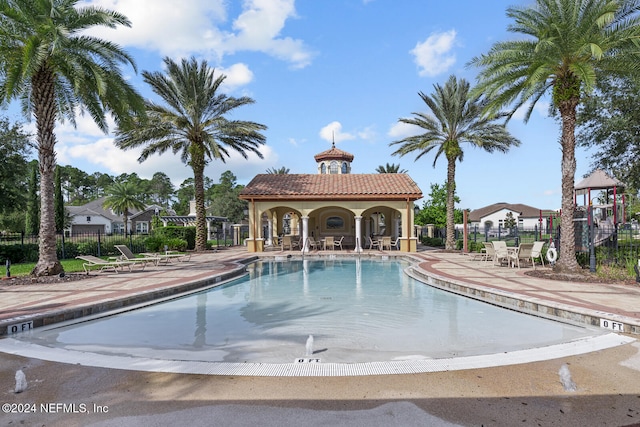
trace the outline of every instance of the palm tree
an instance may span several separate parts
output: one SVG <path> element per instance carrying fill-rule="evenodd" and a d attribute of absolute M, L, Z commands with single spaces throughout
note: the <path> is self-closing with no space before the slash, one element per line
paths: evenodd
<path fill-rule="evenodd" d="M 381 173 L 406 173 L 408 172 L 404 169 L 400 170 L 400 164 L 396 165 L 392 163 L 393 164 L 386 163 L 386 166 L 380 165 L 376 168 L 376 172 Z"/>
<path fill-rule="evenodd" d="M 284 167 L 276 168 L 275 167 L 267 169 L 266 172 L 268 174 L 289 174 L 290 170 L 290 169 L 283 166 Z"/>
<path fill-rule="evenodd" d="M 507 16 L 515 20 L 508 30 L 521 36 L 517 40 L 495 43 L 488 53 L 472 59 L 471 64 L 481 68 L 475 90 L 484 93 L 489 100 L 486 111 L 490 114 L 506 107 L 512 108 L 511 115 L 519 108 L 528 103 L 525 120 L 529 119 L 535 105 L 544 95 L 551 94 L 552 108 L 561 115 L 561 148 L 562 152 L 561 171 L 562 180 L 561 225 L 562 234 L 557 269 L 573 271 L 580 269 L 575 254 L 575 243 L 573 219 L 574 209 L 574 185 L 576 165 L 575 149 L 576 108 L 595 85 L 598 72 L 613 74 L 636 73 L 640 64 L 639 51 L 637 43 L 640 36 L 639 0 L 610 1 L 606 0 L 537 0 L 534 7 L 512 7 L 507 10 Z"/>
<path fill-rule="evenodd" d="M 117 129 L 115 144 L 123 149 L 144 146 L 138 161 L 143 161 L 153 154 L 161 154 L 170 149 L 174 154 L 180 152 L 182 161 L 192 168 L 194 176 L 196 211 L 196 250 L 201 251 L 206 249 L 205 193 L 204 188 L 204 169 L 209 160 L 225 160 L 231 149 L 239 153 L 246 159 L 248 150 L 263 159 L 259 146 L 265 142 L 265 137 L 259 132 L 266 129 L 264 125 L 248 121 L 236 120 L 228 120 L 225 115 L 238 107 L 254 103 L 253 99 L 246 97 L 234 98 L 217 92 L 226 77 L 222 75 L 214 77 L 214 71 L 204 60 L 199 64 L 194 57 L 190 59 L 183 59 L 179 65 L 169 58 L 165 58 L 166 74 L 158 72 L 143 72 L 144 80 L 166 104 L 166 107 L 150 101 L 146 102 L 147 118 L 141 120 L 133 127 Z"/>
<path fill-rule="evenodd" d="M 443 153 L 447 160 L 447 174 L 446 189 L 447 193 L 446 210 L 446 236 L 445 249 L 450 250 L 455 249 L 455 225 L 454 221 L 456 184 L 455 179 L 456 161 L 463 161 L 462 143 L 468 143 L 489 152 L 499 151 L 506 152 L 512 146 L 517 146 L 521 143 L 507 131 L 504 125 L 495 122 L 503 115 L 482 116 L 484 102 L 478 97 L 469 97 L 470 85 L 465 79 L 457 79 L 453 74 L 442 88 L 439 84 L 434 85 L 435 92 L 431 95 L 419 94 L 431 113 L 413 113 L 415 118 L 401 118 L 400 122 L 417 126 L 423 129 L 424 133 L 412 136 L 390 143 L 390 145 L 401 145 L 392 155 L 403 155 L 417 151 L 416 161 L 436 148 L 433 167 Z"/>
<path fill-rule="evenodd" d="M 120 64 L 130 64 L 135 69 L 134 60 L 116 44 L 87 35 L 87 30 L 96 27 L 114 28 L 118 25 L 130 26 L 128 19 L 119 13 L 96 7 L 75 7 L 79 0 L 2 0 L 0 4 L 0 104 L 6 104 L 16 99 L 20 101 L 23 113 L 28 120 L 33 116 L 36 121 L 40 184 L 41 209 L 39 239 L 39 259 L 31 274 L 38 276 L 60 274 L 64 269 L 57 258 L 54 210 L 54 173 L 56 166 L 55 148 L 56 138 L 54 131 L 56 121 L 68 120 L 75 125 L 75 113 L 82 107 L 103 131 L 107 131 L 106 112 L 112 114 L 118 124 L 128 121 L 130 111 L 142 111 L 143 100 L 124 78 Z"/>
<path fill-rule="evenodd" d="M 103 207 L 106 209 L 111 209 L 115 214 L 123 216 L 124 226 L 124 234 L 128 235 L 128 220 L 131 209 L 140 211 L 146 208 L 145 204 L 138 199 L 139 191 L 133 184 L 127 182 L 121 183 L 116 182 L 106 190 L 107 194 L 103 203 Z"/>

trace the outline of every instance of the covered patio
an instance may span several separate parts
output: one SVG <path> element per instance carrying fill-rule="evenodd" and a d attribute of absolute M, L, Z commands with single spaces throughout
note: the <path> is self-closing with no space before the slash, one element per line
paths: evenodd
<path fill-rule="evenodd" d="M 307 252 L 313 249 L 311 243 L 320 242 L 327 237 L 333 237 L 334 241 L 344 237 L 341 247 L 359 252 L 370 246 L 370 241 L 386 235 L 398 241 L 398 250 L 405 252 L 415 252 L 417 245 L 414 223 L 414 202 L 422 197 L 421 191 L 415 182 L 406 174 L 347 174 L 259 174 L 241 191 L 240 198 L 249 202 L 249 237 L 247 244 L 249 252 L 262 252 L 266 248 L 279 246 L 283 236 L 292 236 L 292 240 L 299 242 L 299 250 Z"/>

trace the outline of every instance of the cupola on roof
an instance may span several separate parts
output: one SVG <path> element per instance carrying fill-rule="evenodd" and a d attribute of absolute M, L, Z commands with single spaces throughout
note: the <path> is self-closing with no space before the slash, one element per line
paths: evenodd
<path fill-rule="evenodd" d="M 354 160 L 354 155 L 350 153 L 346 152 L 335 147 L 335 142 L 333 142 L 331 149 L 322 152 L 315 155 L 314 158 L 317 162 L 333 160 L 340 160 L 350 162 Z"/>

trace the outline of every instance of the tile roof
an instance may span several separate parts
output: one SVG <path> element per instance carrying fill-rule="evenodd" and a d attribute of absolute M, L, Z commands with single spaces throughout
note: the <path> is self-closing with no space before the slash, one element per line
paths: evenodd
<path fill-rule="evenodd" d="M 474 210 L 469 213 L 469 221 L 476 222 L 489 215 L 504 209 L 521 213 L 520 217 L 525 218 L 537 218 L 540 214 L 540 209 L 522 204 L 513 204 L 502 202 L 500 202 L 481 208 Z M 543 210 L 545 213 L 547 210 Z"/>
<path fill-rule="evenodd" d="M 345 151 L 336 148 L 334 142 L 331 149 L 322 152 L 315 155 L 314 159 L 318 162 L 322 160 L 345 160 L 350 162 L 354 160 L 354 155 Z"/>
<path fill-rule="evenodd" d="M 258 174 L 240 193 L 240 199 L 280 199 L 303 200 L 317 200 L 329 198 L 343 200 L 352 200 L 356 199 L 365 200 L 416 200 L 422 198 L 422 192 L 415 182 L 406 174 Z"/>

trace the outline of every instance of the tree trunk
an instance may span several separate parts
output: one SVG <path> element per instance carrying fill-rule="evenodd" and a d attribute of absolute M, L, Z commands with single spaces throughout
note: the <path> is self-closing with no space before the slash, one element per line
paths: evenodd
<path fill-rule="evenodd" d="M 191 154 L 191 163 L 194 174 L 195 206 L 196 212 L 196 232 L 195 251 L 205 251 L 206 249 L 207 238 L 206 221 L 206 214 L 204 200 L 205 196 L 204 191 L 204 169 L 205 165 L 204 156 L 204 151 L 198 146 L 192 145 Z"/>
<path fill-rule="evenodd" d="M 560 227 L 561 232 L 558 264 L 557 262 L 556 269 L 564 271 L 575 271 L 580 269 L 579 265 L 576 258 L 575 249 L 574 210 L 575 210 L 574 195 L 574 186 L 576 165 L 575 152 L 575 138 L 576 112 L 578 101 L 575 97 L 568 100 L 560 102 L 559 108 L 562 121 L 562 133 L 561 137 L 562 157 L 561 171 L 562 175 L 562 193 Z"/>
<path fill-rule="evenodd" d="M 40 178 L 40 203 L 39 260 L 30 275 L 39 276 L 57 275 L 65 271 L 57 258 L 56 243 L 54 201 L 54 175 L 56 166 L 55 149 L 56 138 L 54 132 L 56 113 L 54 74 L 44 65 L 32 78 L 32 99 L 36 121 Z"/>
<path fill-rule="evenodd" d="M 445 250 L 455 250 L 455 216 L 454 218 L 455 206 L 455 158 L 451 159 L 448 159 L 447 172 L 447 183 L 446 218 L 446 235 Z"/>
<path fill-rule="evenodd" d="M 124 232 L 125 238 L 128 234 L 128 225 L 129 213 L 128 209 L 125 208 L 124 212 L 123 213 L 124 228 Z"/>

